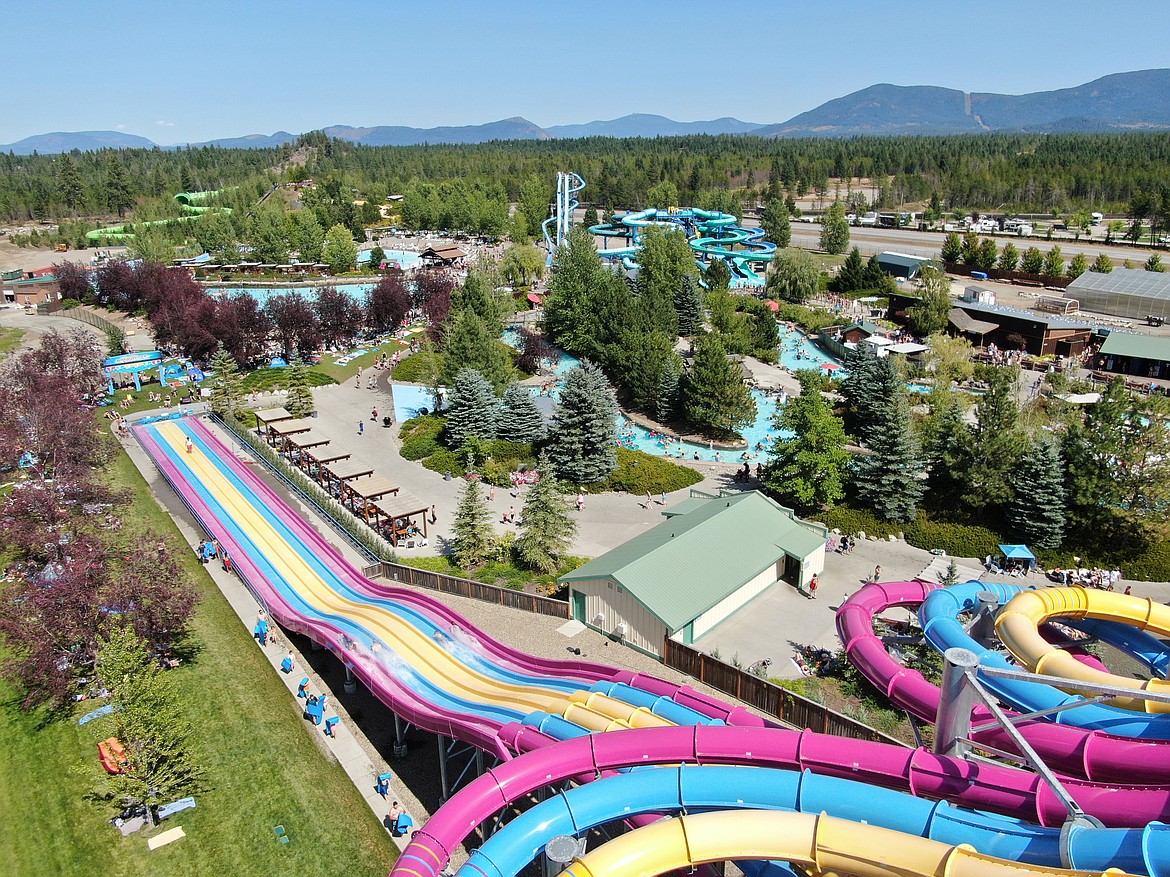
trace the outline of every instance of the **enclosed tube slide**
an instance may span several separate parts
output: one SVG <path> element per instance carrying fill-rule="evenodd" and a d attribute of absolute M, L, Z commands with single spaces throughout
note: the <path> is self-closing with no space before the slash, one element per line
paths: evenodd
<path fill-rule="evenodd" d="M 1013 630 L 1022 630 L 1021 659 L 1027 663 L 1026 655 L 1049 655 L 1056 660 L 1045 659 L 1043 671 L 1068 678 L 1080 678 L 1137 689 L 1142 681 L 1114 676 L 1097 661 L 1089 662 L 1055 648 L 1042 636 L 1040 626 L 1052 617 L 1062 617 L 1068 626 L 1080 628 L 1135 657 L 1154 672 L 1162 673 L 1170 657 L 1166 644 L 1141 629 L 1158 610 L 1150 608 L 1146 599 L 1128 597 L 1122 607 L 1139 613 L 1135 627 L 1113 621 L 1124 615 L 1106 612 L 1090 617 L 1082 611 L 1044 610 L 1026 615 L 1009 607 L 1059 606 L 1068 603 L 1086 606 L 1088 601 L 1062 588 L 1033 590 L 1012 586 L 970 582 L 931 592 L 918 611 L 926 639 L 940 652 L 956 646 L 973 651 L 985 665 L 1016 669 L 1001 653 L 975 643 L 959 621 L 958 616 L 979 606 L 979 591 L 992 592 L 1004 607 L 997 618 L 1008 618 Z M 1110 704 L 1087 704 L 1054 715 L 1049 721 L 1126 737 L 1164 741 L 1170 739 L 1170 718 L 1164 714 L 1150 715 Z M 982 683 L 1009 704 L 1023 711 L 1038 711 L 1084 700 L 1078 696 L 1039 682 L 1028 682 L 983 676 Z M 1015 641 L 1011 635 L 1004 642 L 1011 650 Z M 1130 698 L 1131 708 L 1145 702 Z M 1101 592 L 1102 597 L 1120 596 Z"/>
<path fill-rule="evenodd" d="M 515 817 L 474 852 L 455 877 L 513 877 L 542 852 L 550 836 L 576 834 L 636 814 L 671 814 L 719 809 L 767 809 L 831 815 L 949 844 L 969 844 L 979 852 L 1026 864 L 1062 867 L 1062 851 L 1073 868 L 1098 871 L 1113 868 L 1159 877 L 1170 874 L 1170 826 L 1155 823 L 1144 828 L 1112 829 L 1072 826 L 1062 841 L 1062 830 L 1035 826 L 1012 818 L 957 808 L 945 802 L 933 802 L 851 781 L 793 771 L 739 767 L 652 767 L 605 778 L 560 793 Z"/>
<path fill-rule="evenodd" d="M 850 662 L 897 707 L 926 722 L 935 721 L 941 692 L 917 671 L 903 666 L 890 654 L 873 628 L 873 617 L 891 608 L 916 609 L 931 594 L 943 588 L 938 584 L 916 581 L 869 584 L 853 594 L 837 612 L 836 627 Z M 1140 778 L 1147 783 L 1170 783 L 1170 746 L 1165 741 L 1136 739 L 1036 719 L 1016 722 L 1016 727 L 1053 769 L 1103 783 L 1132 783 L 1135 777 L 1135 766 L 1140 764 Z M 1014 751 L 1014 741 L 997 726 L 974 734 L 975 739 L 995 747 Z M 989 711 L 978 705 L 971 714 L 974 725 L 994 721 Z M 978 589 L 988 589 L 982 582 Z"/>
<path fill-rule="evenodd" d="M 860 877 L 889 877 L 890 873 L 911 877 L 1009 877 L 1023 873 L 1046 875 L 1092 875 L 1101 871 L 1074 871 L 1036 866 L 1024 869 L 1013 862 L 976 852 L 966 845 L 949 845 L 881 828 L 825 816 L 757 810 L 712 812 L 664 820 L 621 836 L 574 862 L 559 877 L 644 877 L 730 859 L 780 859 L 820 872 L 851 874 Z"/>

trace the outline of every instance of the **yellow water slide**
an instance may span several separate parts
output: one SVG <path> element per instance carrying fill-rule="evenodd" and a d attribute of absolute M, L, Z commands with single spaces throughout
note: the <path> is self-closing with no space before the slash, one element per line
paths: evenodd
<path fill-rule="evenodd" d="M 1085 665 L 1067 652 L 1048 643 L 1039 633 L 1039 627 L 1047 621 L 1063 618 L 1076 620 L 1083 618 L 1118 621 L 1160 636 L 1170 636 L 1170 607 L 1149 599 L 1075 586 L 1022 591 L 1001 610 L 996 619 L 996 631 L 1001 641 L 1017 660 L 1033 672 L 1130 689 L 1170 693 L 1170 682 L 1160 679 L 1141 680 L 1113 674 Z M 1111 703 L 1121 708 L 1152 713 L 1170 712 L 1170 705 L 1135 697 L 1113 699 Z M 1071 685 L 1066 690 L 1078 693 Z"/>
<path fill-rule="evenodd" d="M 954 846 L 882 828 L 821 815 L 773 811 L 748 810 L 714 812 L 663 820 L 620 836 L 574 862 L 559 877 L 648 877 L 703 864 L 729 860 L 783 860 L 823 874 L 829 872 L 869 877 L 1017 877 L 1021 875 L 1095 875 L 1103 872 L 1076 871 L 1022 864 L 981 854 L 966 844 Z M 1121 875 L 1126 872 L 1112 869 L 1104 873 Z"/>
<path fill-rule="evenodd" d="M 353 599 L 331 587 L 310 564 L 301 551 L 297 550 L 196 444 L 190 453 L 185 451 L 186 434 L 175 421 L 157 424 L 158 439 L 170 446 L 176 458 L 187 464 L 205 489 L 243 529 L 286 584 L 318 613 L 343 615 L 362 626 L 374 638 L 381 641 L 410 669 L 448 694 L 476 704 L 500 706 L 522 711 L 542 711 L 559 715 L 592 730 L 671 725 L 645 709 L 609 699 L 596 699 L 590 691 L 574 692 L 571 699 L 556 690 L 518 685 L 487 676 L 462 662 L 444 646 L 405 619 L 382 606 L 360 599 Z M 357 660 L 377 661 L 378 656 L 361 644 L 362 653 L 352 656 Z"/>

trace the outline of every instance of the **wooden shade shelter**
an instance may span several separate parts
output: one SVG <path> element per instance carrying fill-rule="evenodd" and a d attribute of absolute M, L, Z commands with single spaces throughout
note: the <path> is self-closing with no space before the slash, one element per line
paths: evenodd
<path fill-rule="evenodd" d="M 373 468 L 359 463 L 339 461 L 335 463 L 322 464 L 320 468 L 320 480 L 323 485 L 332 492 L 340 494 L 342 487 L 346 482 L 373 474 Z"/>
<path fill-rule="evenodd" d="M 392 496 L 384 497 L 372 504 L 375 521 L 374 526 L 396 547 L 412 535 L 412 531 L 421 531 L 422 537 L 427 539 L 428 531 L 427 513 L 430 507 L 418 498 L 404 491 L 400 491 Z"/>
<path fill-rule="evenodd" d="M 313 421 L 306 419 L 289 419 L 277 421 L 267 424 L 265 437 L 269 444 L 282 450 L 287 449 L 288 445 L 287 439 L 291 436 L 308 432 L 312 429 Z"/>
<path fill-rule="evenodd" d="M 372 503 L 382 497 L 398 493 L 401 488 L 383 475 L 374 475 L 368 478 L 360 478 L 350 481 L 345 481 L 341 486 L 341 502 L 356 514 L 362 515 L 368 523 L 372 514 L 377 515 Z"/>
<path fill-rule="evenodd" d="M 258 432 L 267 440 L 269 440 L 269 430 L 271 425 L 277 422 L 286 421 L 294 419 L 292 415 L 283 407 L 268 409 L 254 412 Z"/>

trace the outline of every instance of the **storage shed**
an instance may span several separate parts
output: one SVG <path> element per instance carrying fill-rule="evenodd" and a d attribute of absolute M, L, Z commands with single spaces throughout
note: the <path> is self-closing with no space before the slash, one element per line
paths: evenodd
<path fill-rule="evenodd" d="M 780 581 L 803 588 L 813 576 L 823 572 L 827 531 L 802 519 L 757 491 L 714 497 L 695 491 L 690 498 L 663 512 L 668 520 L 558 579 L 569 586 L 571 617 L 657 658 L 662 656 L 666 636 L 689 645 Z"/>

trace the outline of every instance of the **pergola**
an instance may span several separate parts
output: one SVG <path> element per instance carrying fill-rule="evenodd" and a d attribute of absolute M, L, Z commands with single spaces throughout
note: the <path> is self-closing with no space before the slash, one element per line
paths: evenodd
<path fill-rule="evenodd" d="M 293 416 L 283 407 L 268 409 L 254 412 L 258 431 L 267 440 L 267 434 L 271 424 L 281 421 L 293 420 Z"/>
<path fill-rule="evenodd" d="M 375 501 L 388 495 L 397 494 L 401 488 L 383 475 L 374 475 L 368 478 L 361 478 L 350 481 L 345 481 L 341 486 L 341 499 L 343 504 L 356 514 L 363 516 L 368 524 L 372 513 L 376 515 L 373 505 Z"/>
<path fill-rule="evenodd" d="M 412 535 L 412 531 L 417 532 L 421 522 L 421 533 L 424 539 L 428 537 L 427 514 L 429 506 L 414 496 L 404 491 L 400 491 L 392 496 L 383 497 L 373 504 L 374 526 L 395 546 Z"/>
<path fill-rule="evenodd" d="M 332 493 L 340 495 L 343 485 L 350 480 L 373 475 L 373 468 L 359 463 L 339 462 L 320 465 L 320 482 Z"/>
<path fill-rule="evenodd" d="M 328 445 L 331 440 L 309 432 L 295 434 L 284 437 L 285 449 L 289 453 L 293 463 L 299 465 L 305 456 L 305 452 L 309 449 Z"/>
<path fill-rule="evenodd" d="M 282 451 L 288 450 L 290 440 L 292 436 L 309 432 L 313 425 L 312 421 L 305 419 L 291 419 L 270 423 L 267 428 L 268 433 L 267 438 L 270 444 Z"/>
<path fill-rule="evenodd" d="M 320 481 L 321 470 L 330 463 L 336 463 L 347 460 L 352 456 L 348 453 L 332 453 L 328 451 L 318 454 L 306 449 L 302 454 L 300 466 L 304 471 L 316 480 Z"/>

